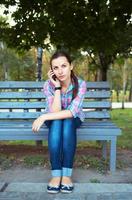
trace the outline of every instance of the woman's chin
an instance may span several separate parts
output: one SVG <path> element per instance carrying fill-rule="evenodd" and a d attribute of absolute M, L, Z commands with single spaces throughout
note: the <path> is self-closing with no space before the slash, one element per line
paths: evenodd
<path fill-rule="evenodd" d="M 59 79 L 58 77 L 59 81 L 65 81 L 66 79 L 66 77 L 59 77 Z"/>

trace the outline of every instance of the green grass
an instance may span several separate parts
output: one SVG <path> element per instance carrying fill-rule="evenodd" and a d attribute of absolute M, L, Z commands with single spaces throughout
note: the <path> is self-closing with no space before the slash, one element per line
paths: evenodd
<path fill-rule="evenodd" d="M 126 148 L 132 150 L 132 109 L 114 109 L 110 112 L 112 120 L 116 125 L 122 129 L 122 135 L 118 137 L 117 144 L 118 147 L 122 148 Z M 84 142 L 79 142 L 78 145 L 79 148 L 82 148 L 86 146 L 93 147 L 100 147 L 100 143 L 95 141 L 88 141 Z M 1 142 L 4 144 L 12 144 L 16 145 L 20 144 L 31 145 L 35 145 L 35 142 L 33 141 L 11 141 L 7 142 Z M 47 141 L 43 141 L 43 145 L 46 146 L 47 146 Z"/>
<path fill-rule="evenodd" d="M 132 150 L 132 109 L 116 109 L 111 111 L 111 115 L 113 122 L 115 122 L 119 128 L 120 127 L 122 130 L 122 135 L 118 137 L 117 144 L 118 147 L 122 148 L 126 148 Z"/>

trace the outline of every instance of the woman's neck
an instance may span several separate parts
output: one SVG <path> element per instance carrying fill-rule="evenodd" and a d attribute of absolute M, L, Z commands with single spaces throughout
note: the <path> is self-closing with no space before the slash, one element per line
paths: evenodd
<path fill-rule="evenodd" d="M 70 78 L 64 82 L 61 82 L 62 89 L 63 88 L 68 88 L 71 83 L 71 78 Z"/>

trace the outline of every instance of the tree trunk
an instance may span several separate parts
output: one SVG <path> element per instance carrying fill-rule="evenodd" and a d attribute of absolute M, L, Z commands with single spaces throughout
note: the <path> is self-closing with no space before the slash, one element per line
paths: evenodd
<path fill-rule="evenodd" d="M 41 81 L 41 80 L 42 76 L 41 78 L 42 72 L 42 59 L 43 49 L 40 47 L 38 47 L 37 52 L 37 81 Z"/>
<path fill-rule="evenodd" d="M 4 69 L 4 80 L 7 81 L 8 79 L 8 69 L 7 64 L 4 63 L 3 65 Z"/>
<path fill-rule="evenodd" d="M 109 68 L 100 68 L 102 69 L 98 69 L 97 76 L 97 81 L 107 81 L 107 69 Z"/>
<path fill-rule="evenodd" d="M 110 57 L 106 56 L 104 52 L 102 51 L 103 52 L 99 52 L 100 66 L 101 64 L 100 73 L 101 73 L 100 77 L 100 81 L 107 81 L 107 71 L 111 62 L 111 61 Z"/>
<path fill-rule="evenodd" d="M 126 72 L 127 64 L 127 60 L 126 58 L 123 66 L 123 90 L 122 103 L 122 109 L 126 108 L 124 107 L 125 99 L 126 88 L 127 76 Z"/>
<path fill-rule="evenodd" d="M 132 80 L 131 78 L 130 85 L 129 98 L 129 102 L 132 102 Z"/>
<path fill-rule="evenodd" d="M 107 73 L 108 67 L 106 67 L 102 69 L 102 81 L 107 81 Z"/>
<path fill-rule="evenodd" d="M 119 101 L 119 90 L 116 90 L 117 100 L 118 103 Z"/>

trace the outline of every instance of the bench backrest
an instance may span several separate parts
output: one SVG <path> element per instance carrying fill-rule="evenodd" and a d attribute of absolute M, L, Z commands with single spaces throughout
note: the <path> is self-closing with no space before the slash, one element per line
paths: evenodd
<path fill-rule="evenodd" d="M 0 81 L 0 120 L 7 119 L 33 119 L 37 118 L 40 114 L 44 112 L 45 106 L 45 99 L 44 95 L 42 91 L 44 83 L 44 81 L 40 82 L 30 81 Z M 111 109 L 111 104 L 109 100 L 111 92 L 110 91 L 109 83 L 104 81 L 105 82 L 87 82 L 87 91 L 83 104 L 83 108 L 86 113 L 86 118 L 95 119 L 108 119 L 110 118 L 109 111 L 110 107 Z"/>

